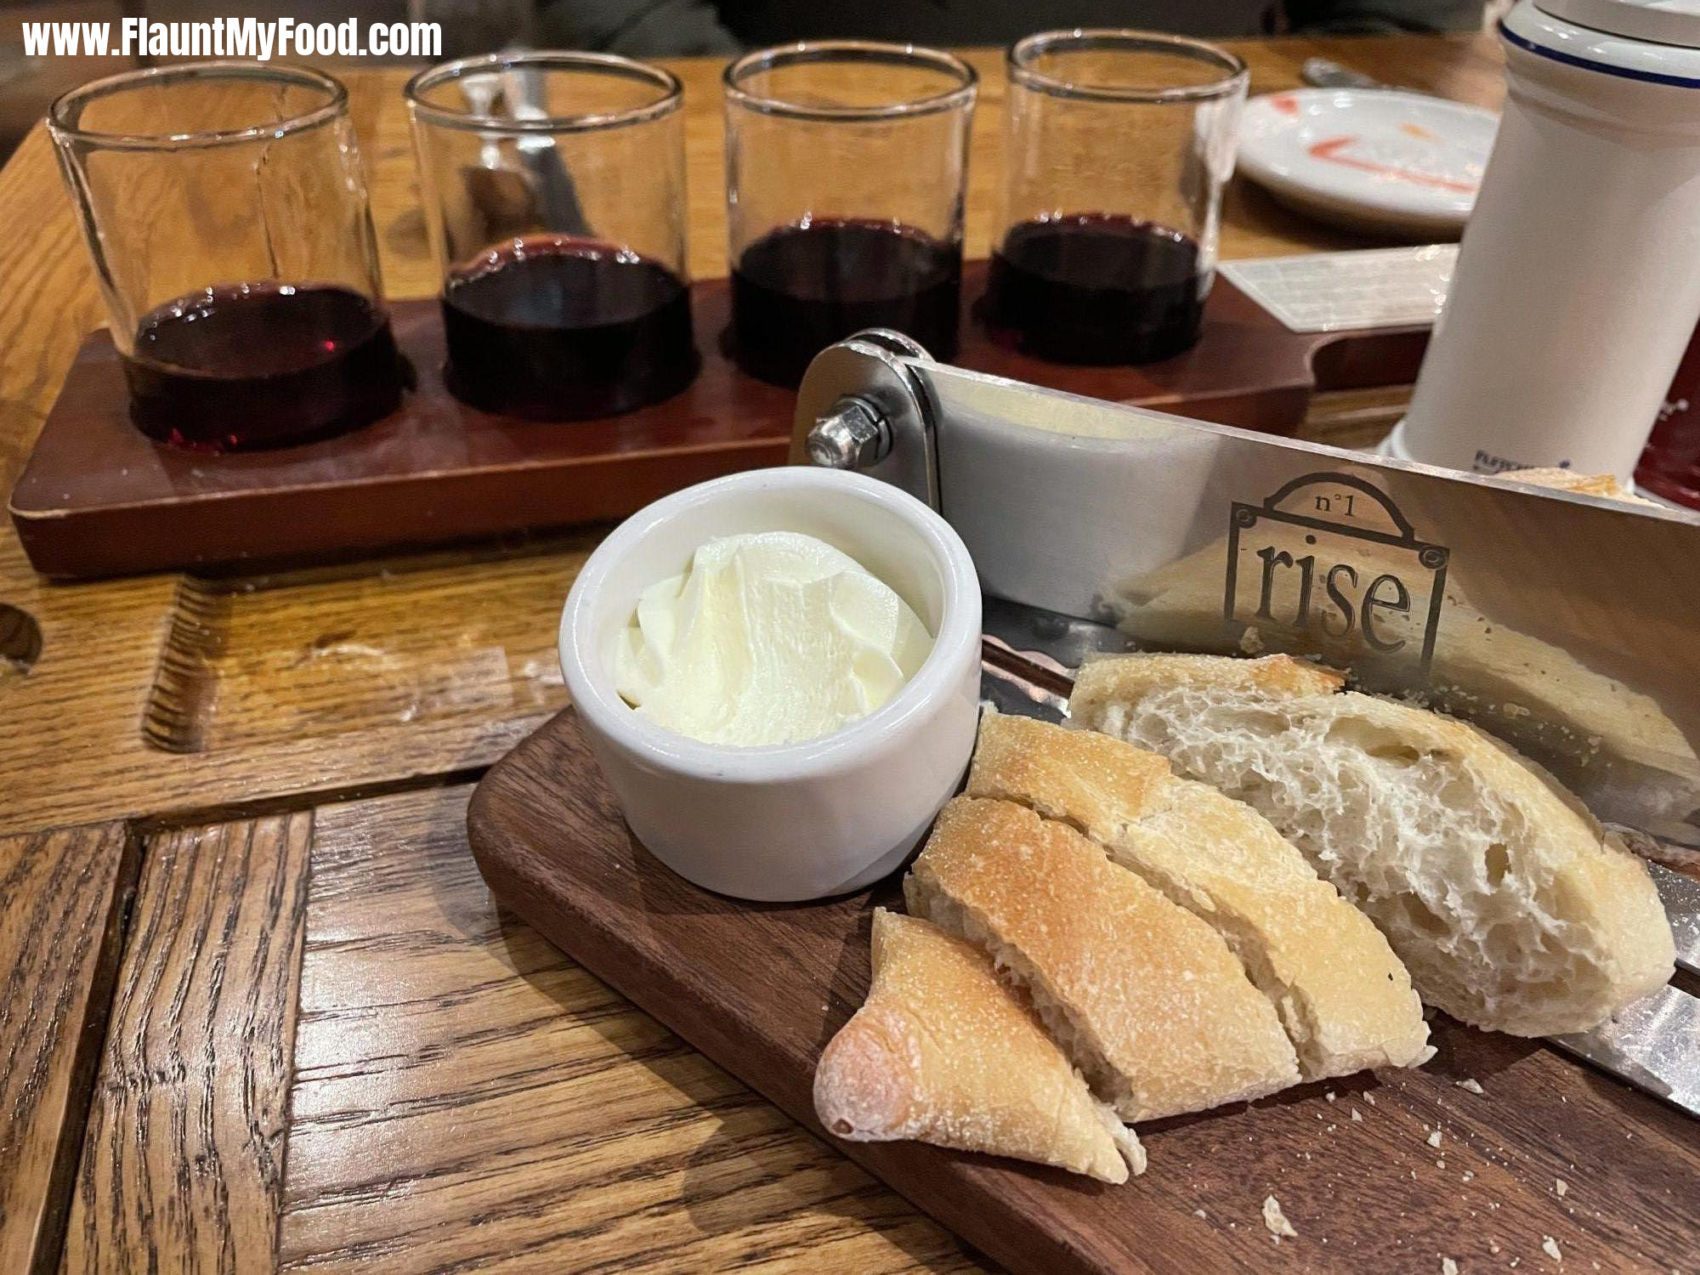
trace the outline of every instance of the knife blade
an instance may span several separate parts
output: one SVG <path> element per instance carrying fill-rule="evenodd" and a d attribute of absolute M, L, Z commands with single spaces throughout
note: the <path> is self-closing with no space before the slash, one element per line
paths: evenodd
<path fill-rule="evenodd" d="M 1660 1098 L 1692 1116 L 1700 1117 L 1700 999 L 1670 985 L 1626 1008 L 1615 1020 L 1589 1032 L 1548 1038 L 1558 1049 L 1581 1059 L 1647 1093 Z"/>
<path fill-rule="evenodd" d="M 1649 863 L 1648 868 L 1666 911 L 1675 941 L 1677 966 L 1689 973 L 1700 976 L 1700 883 L 1657 863 Z"/>
<path fill-rule="evenodd" d="M 1360 688 L 1409 697 L 1476 722 L 1553 772 L 1600 816 L 1700 855 L 1700 681 L 1691 674 L 1700 629 L 1700 517 L 1274 437 L 1048 390 L 887 351 L 860 351 L 853 340 L 820 356 L 799 393 L 799 430 L 842 398 L 905 402 L 914 428 L 893 429 L 884 451 L 856 467 L 929 498 L 969 545 L 986 595 L 1109 626 L 1154 649 L 1227 653 L 1293 652 L 1349 670 Z M 865 364 L 877 365 L 879 384 L 858 385 Z"/>

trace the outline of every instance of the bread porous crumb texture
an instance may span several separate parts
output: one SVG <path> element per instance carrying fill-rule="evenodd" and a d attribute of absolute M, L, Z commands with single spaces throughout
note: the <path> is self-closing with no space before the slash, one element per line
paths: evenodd
<path fill-rule="evenodd" d="M 1112 678 L 1079 703 L 1081 723 L 1166 755 L 1184 775 L 1202 780 L 1253 806 L 1301 849 L 1317 870 L 1381 928 L 1426 1001 L 1468 1023 L 1530 1036 L 1580 1030 L 1607 1017 L 1631 990 L 1638 996 L 1664 980 L 1656 934 L 1642 951 L 1623 951 L 1595 918 L 1599 899 L 1583 896 L 1619 878 L 1627 852 L 1544 774 L 1468 725 L 1357 693 L 1311 694 L 1283 700 L 1240 685 L 1178 684 L 1141 687 L 1136 696 L 1118 698 Z"/>

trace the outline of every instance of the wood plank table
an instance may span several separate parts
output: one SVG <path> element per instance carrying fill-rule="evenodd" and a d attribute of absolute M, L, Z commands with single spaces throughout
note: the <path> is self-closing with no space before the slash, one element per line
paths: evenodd
<path fill-rule="evenodd" d="M 552 654 L 556 611 L 596 532 L 262 577 L 163 576 L 72 586 L 48 585 L 30 572 L 8 523 L 0 540 L 0 1272 L 135 1270 L 717 1269 L 740 1264 L 862 1271 L 977 1268 L 977 1256 L 494 907 L 469 857 L 462 820 L 471 781 L 566 700 Z M 82 335 L 102 319 L 90 266 L 39 128 L 0 176 L 0 472 L 9 490 Z M 1304 58 L 1321 54 L 1378 77 L 1493 107 L 1502 94 L 1496 42 L 1485 37 L 1245 42 L 1255 93 L 1293 86 Z M 434 290 L 400 92 L 403 70 L 347 72 L 392 296 L 427 296 Z M 702 278 L 725 271 L 717 63 L 686 61 L 692 272 Z M 1288 214 L 1240 184 L 1230 192 L 1221 249 L 1227 258 L 1369 244 Z M 998 54 L 974 53 L 984 84 L 974 135 L 967 251 L 987 252 L 1004 90 Z M 1310 435 L 1357 442 L 1398 410 L 1383 393 L 1320 404 Z M 1534 1048 L 1516 1064 L 1551 1092 L 1593 1089 L 1594 1079 Z M 1248 1186 L 1241 1215 L 1221 1225 L 1256 1226 L 1263 1190 Z M 1571 1192 L 1578 1211 L 1598 1209 L 1581 1172 Z M 1304 1247 L 1288 1244 L 1279 1258 L 1302 1267 Z"/>

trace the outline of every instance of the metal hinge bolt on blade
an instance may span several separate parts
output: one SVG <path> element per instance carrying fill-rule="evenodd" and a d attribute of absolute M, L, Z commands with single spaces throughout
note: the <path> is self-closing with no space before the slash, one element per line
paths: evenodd
<path fill-rule="evenodd" d="M 834 469 L 857 470 L 870 467 L 885 457 L 892 448 L 891 430 L 882 416 L 860 399 L 847 398 L 838 400 L 831 413 L 817 420 L 807 436 L 806 447 L 809 459 L 815 465 Z"/>

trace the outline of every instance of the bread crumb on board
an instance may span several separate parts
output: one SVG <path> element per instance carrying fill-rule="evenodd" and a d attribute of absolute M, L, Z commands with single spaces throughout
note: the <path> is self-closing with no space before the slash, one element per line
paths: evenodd
<path fill-rule="evenodd" d="M 1442 1139 L 1441 1129 L 1435 1128 L 1429 1135 L 1426 1140 L 1428 1146 L 1437 1148 L 1441 1145 Z"/>
<path fill-rule="evenodd" d="M 1568 1189 L 1568 1185 L 1566 1181 L 1560 1177 L 1555 1180 L 1555 1192 L 1558 1197 L 1562 1198 L 1566 1196 Z"/>
<path fill-rule="evenodd" d="M 1363 1095 L 1365 1102 L 1372 1107 L 1377 1105 L 1376 1099 L 1373 1093 L 1366 1091 Z"/>
<path fill-rule="evenodd" d="M 1450 1257 L 1443 1257 L 1441 1261 L 1441 1267 L 1442 1275 L 1459 1275 L 1459 1268 L 1455 1260 Z"/>
<path fill-rule="evenodd" d="M 1473 1078 L 1467 1078 L 1456 1082 L 1456 1086 L 1473 1094 L 1480 1095 L 1484 1093 L 1482 1086 Z"/>
<path fill-rule="evenodd" d="M 1297 1233 L 1283 1212 L 1278 1200 L 1271 1194 L 1263 1201 L 1262 1212 L 1264 1224 L 1278 1243 L 1282 1237 L 1297 1238 Z"/>
<path fill-rule="evenodd" d="M 1363 1117 L 1359 1109 L 1354 1107 L 1350 1111 L 1350 1117 L 1353 1122 L 1363 1122 Z"/>
<path fill-rule="evenodd" d="M 1541 1248 L 1554 1261 L 1563 1262 L 1563 1255 L 1559 1245 L 1555 1238 L 1550 1236 L 1543 1236 Z"/>

